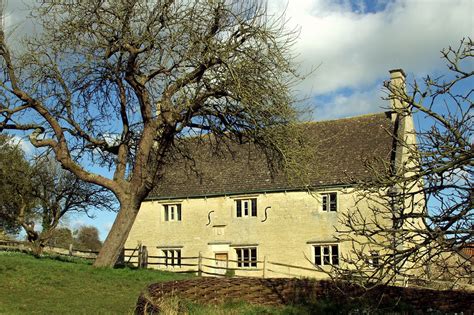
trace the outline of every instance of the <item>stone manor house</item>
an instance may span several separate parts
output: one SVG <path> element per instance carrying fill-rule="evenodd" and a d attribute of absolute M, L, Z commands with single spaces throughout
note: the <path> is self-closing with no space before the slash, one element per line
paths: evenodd
<path fill-rule="evenodd" d="M 294 185 L 288 181 L 284 175 L 272 174 L 268 169 L 265 158 L 254 150 L 251 145 L 235 145 L 232 154 L 217 155 L 203 145 L 195 151 L 195 169 L 199 171 L 199 176 L 178 165 L 167 170 L 163 179 L 143 203 L 126 243 L 126 248 L 135 248 L 140 244 L 146 246 L 150 256 L 156 256 L 160 263 L 156 268 L 178 271 L 188 270 L 186 257 L 205 257 L 215 259 L 206 263 L 209 273 L 221 274 L 226 271 L 218 266 L 236 268 L 236 275 L 261 275 L 262 264 L 270 261 L 282 263 L 267 269 L 265 277 L 296 275 L 296 271 L 284 265 L 294 265 L 309 269 L 298 272 L 311 276 L 324 276 L 324 273 L 311 273 L 315 265 L 324 269 L 340 263 L 340 254 L 350 252 L 350 244 L 336 241 L 335 232 L 339 215 L 355 205 L 354 183 L 372 176 L 366 166 L 366 161 L 377 158 L 390 166 L 394 159 L 403 159 L 403 151 L 396 147 L 393 135 L 395 131 L 408 133 L 414 128 L 411 116 L 404 117 L 404 125 L 401 129 L 394 110 L 343 119 L 305 123 L 302 127 L 315 151 L 310 174 L 311 191 Z M 391 70 L 391 84 L 405 85 L 405 76 L 402 70 Z M 401 106 L 392 100 L 391 106 Z"/>

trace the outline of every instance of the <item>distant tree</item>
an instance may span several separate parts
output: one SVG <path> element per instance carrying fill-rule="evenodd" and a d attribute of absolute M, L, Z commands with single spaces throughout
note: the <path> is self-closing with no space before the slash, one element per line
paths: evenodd
<path fill-rule="evenodd" d="M 102 245 L 102 244 L 99 238 L 99 232 L 97 228 L 93 226 L 81 226 L 75 233 L 75 247 L 81 250 L 99 251 Z"/>
<path fill-rule="evenodd" d="M 253 142 L 264 148 L 274 163 L 291 166 L 301 154 L 292 155 L 286 151 L 288 141 L 296 137 L 292 134 L 280 135 L 289 131 L 296 117 L 291 89 L 297 78 L 291 48 L 297 34 L 284 29 L 283 19 L 268 15 L 264 1 L 227 1 L 119 0 L 115 1 L 74 0 L 70 1 L 42 1 L 34 13 L 36 22 L 40 23 L 41 33 L 27 39 L 22 54 L 14 54 L 9 48 L 4 29 L 0 29 L 0 61 L 4 70 L 0 74 L 0 130 L 11 129 L 29 132 L 31 142 L 35 147 L 50 148 L 62 166 L 80 179 L 110 189 L 119 200 L 120 210 L 94 266 L 113 266 L 129 234 L 141 203 L 161 177 L 165 165 L 184 137 L 191 135 L 212 135 L 212 143 L 224 148 L 226 141 Z M 88 161 L 113 169 L 113 175 L 109 178 L 85 166 Z M 278 137 L 275 130 L 282 130 Z"/>
<path fill-rule="evenodd" d="M 26 159 L 23 152 L 18 143 L 14 143 L 12 136 L 0 134 L 0 229 L 9 234 L 17 234 L 23 228 L 27 229 L 32 223 L 31 219 L 35 217 L 35 208 L 37 204 L 37 200 L 31 193 L 33 186 L 31 180 L 34 170 Z"/>
<path fill-rule="evenodd" d="M 23 151 L 17 145 L 12 142 L 12 138 L 5 135 L 0 135 L 0 220 L 0 227 L 10 233 L 18 233 L 21 227 L 27 235 L 27 240 L 33 244 L 36 252 L 41 253 L 42 249 L 51 237 L 61 220 L 67 213 L 78 212 L 91 216 L 90 210 L 113 210 L 115 206 L 115 199 L 106 189 L 80 180 L 70 172 L 61 168 L 58 162 L 52 160 L 48 155 L 34 159 L 31 163 L 25 159 Z"/>
<path fill-rule="evenodd" d="M 417 141 L 411 142 L 397 133 L 393 135 L 398 150 L 403 151 L 408 160 L 396 160 L 381 171 L 371 167 L 372 179 L 361 183 L 358 188 L 360 196 L 358 206 L 340 216 L 339 238 L 354 245 L 337 270 L 341 276 L 354 275 L 367 282 L 374 283 L 400 278 L 413 277 L 418 273 L 426 277 L 434 276 L 432 271 L 454 283 L 464 275 L 471 276 L 471 262 L 459 255 L 462 250 L 474 243 L 473 179 L 474 171 L 474 156 L 473 133 L 474 128 L 473 101 L 474 72 L 473 67 L 474 48 L 472 39 L 463 39 L 458 47 L 443 50 L 442 54 L 450 74 L 438 77 L 427 76 L 421 83 L 415 81 L 407 90 L 391 84 L 385 85 L 390 99 L 404 105 L 396 110 L 400 128 L 404 128 L 403 121 L 412 114 L 423 120 L 422 129 L 414 133 Z M 367 204 L 371 204 L 369 213 L 362 208 Z"/>
<path fill-rule="evenodd" d="M 69 228 L 65 227 L 59 227 L 50 231 L 50 236 L 46 242 L 47 245 L 49 246 L 61 248 L 69 248 L 70 244 L 74 244 L 74 239 L 72 231 Z"/>
<path fill-rule="evenodd" d="M 81 213 L 86 215 L 92 217 L 91 211 L 113 211 L 115 208 L 115 199 L 111 193 L 102 187 L 86 182 L 79 180 L 75 175 L 68 171 L 61 168 L 60 164 L 49 156 L 35 160 L 35 168 L 34 177 L 31 179 L 34 187 L 31 192 L 33 196 L 38 202 L 36 209 L 38 216 L 38 220 L 41 224 L 41 230 L 35 230 L 33 225 L 27 232 L 31 237 L 30 241 L 35 242 L 39 247 L 43 247 L 45 243 L 56 228 L 64 216 L 71 213 Z"/>

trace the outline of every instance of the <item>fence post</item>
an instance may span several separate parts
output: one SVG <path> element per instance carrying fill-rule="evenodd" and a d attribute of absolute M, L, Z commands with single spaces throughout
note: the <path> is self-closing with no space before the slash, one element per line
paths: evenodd
<path fill-rule="evenodd" d="M 142 245 L 140 244 L 139 246 L 137 258 L 138 258 L 138 268 L 141 268 L 142 266 L 143 261 L 141 260 L 143 259 L 142 254 Z"/>
<path fill-rule="evenodd" d="M 199 252 L 198 263 L 198 276 L 201 276 L 202 274 L 202 256 L 201 252 Z"/>
<path fill-rule="evenodd" d="M 229 256 L 227 253 L 226 260 L 226 268 L 225 273 L 228 274 L 229 270 Z"/>
<path fill-rule="evenodd" d="M 123 247 L 120 252 L 120 254 L 116 261 L 115 266 L 121 266 L 119 267 L 125 266 L 125 247 Z M 96 252 L 96 259 L 98 254 Z"/>
<path fill-rule="evenodd" d="M 148 262 L 148 253 L 147 248 L 146 246 L 142 246 L 141 259 L 141 267 L 143 268 L 147 268 Z"/>
<path fill-rule="evenodd" d="M 263 278 L 267 277 L 266 276 L 266 266 L 267 258 L 268 257 L 264 256 L 263 265 Z"/>

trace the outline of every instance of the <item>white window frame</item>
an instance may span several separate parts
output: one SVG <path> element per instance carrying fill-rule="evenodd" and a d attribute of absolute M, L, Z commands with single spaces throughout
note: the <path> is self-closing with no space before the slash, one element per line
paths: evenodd
<path fill-rule="evenodd" d="M 248 269 L 257 268 L 258 262 L 258 250 L 256 246 L 251 246 L 247 247 L 238 247 L 234 248 L 236 255 L 237 267 L 239 268 L 243 268 Z M 252 253 L 253 249 L 255 251 L 255 255 L 253 258 Z M 248 259 L 244 259 L 246 258 L 246 255 Z M 247 256 L 246 254 L 247 251 Z"/>
<path fill-rule="evenodd" d="M 368 259 L 368 263 L 369 267 L 374 269 L 379 267 L 380 265 L 380 261 L 381 259 L 379 251 L 372 250 L 374 251 L 370 251 L 370 255 Z"/>
<path fill-rule="evenodd" d="M 180 203 L 177 203 L 173 204 L 163 204 L 163 221 L 166 222 L 178 222 L 182 221 L 182 207 Z"/>
<path fill-rule="evenodd" d="M 338 197 L 338 193 L 336 192 L 326 192 L 328 193 L 324 193 L 320 194 L 321 198 L 321 211 L 330 213 L 331 212 L 337 212 L 338 210 L 338 206 L 339 202 Z M 333 208 L 331 198 L 334 197 L 334 202 L 335 206 Z"/>
<path fill-rule="evenodd" d="M 172 267 L 173 268 L 180 268 L 182 263 L 182 253 L 181 249 L 177 248 L 165 248 L 167 249 L 162 249 L 163 257 L 163 265 L 168 268 Z"/>
<path fill-rule="evenodd" d="M 329 244 L 312 244 L 313 259 L 313 263 L 317 266 L 330 266 L 339 265 L 340 261 L 340 247 L 338 243 L 333 243 Z"/>
<path fill-rule="evenodd" d="M 241 198 L 233 200 L 235 201 L 235 217 L 237 218 L 241 218 L 258 217 L 258 205 L 257 198 L 244 198 L 240 199 Z M 255 214 L 254 216 L 253 209 L 253 203 L 255 203 Z M 241 207 L 240 208 L 240 216 L 239 213 L 238 204 L 240 203 Z"/>

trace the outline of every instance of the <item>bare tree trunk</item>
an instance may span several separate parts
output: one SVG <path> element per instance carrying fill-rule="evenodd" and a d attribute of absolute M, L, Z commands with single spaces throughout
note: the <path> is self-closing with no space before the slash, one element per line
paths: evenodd
<path fill-rule="evenodd" d="M 44 247 L 44 245 L 42 241 L 40 240 L 38 240 L 32 243 L 33 254 L 37 256 L 38 256 L 42 255 Z"/>
<path fill-rule="evenodd" d="M 95 267 L 113 267 L 115 264 L 127 239 L 134 222 L 140 206 L 141 204 L 133 201 L 121 202 L 121 206 L 113 225 L 93 265 Z"/>

